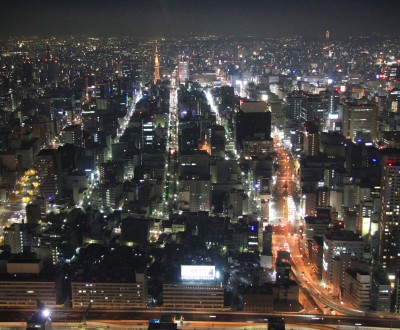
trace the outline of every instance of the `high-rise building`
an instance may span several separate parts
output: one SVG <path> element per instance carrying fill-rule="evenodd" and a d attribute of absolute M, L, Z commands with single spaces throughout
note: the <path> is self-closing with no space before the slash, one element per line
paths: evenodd
<path fill-rule="evenodd" d="M 56 59 L 52 60 L 50 60 L 47 64 L 47 82 L 49 83 L 53 83 L 57 84 L 59 79 L 60 67 L 59 61 Z"/>
<path fill-rule="evenodd" d="M 23 77 L 23 82 L 24 82 L 28 83 L 33 81 L 33 66 L 32 62 L 28 59 L 26 59 L 23 63 L 23 67 L 22 68 L 23 72 L 22 72 L 23 74 L 22 79 Z"/>
<path fill-rule="evenodd" d="M 323 99 L 322 95 L 318 94 L 304 94 L 302 100 L 301 115 L 301 119 L 305 121 L 313 120 L 315 118 L 323 118 L 325 114 L 325 110 L 326 106 Z"/>
<path fill-rule="evenodd" d="M 189 59 L 185 55 L 181 55 L 179 60 L 178 67 L 178 78 L 181 83 L 183 83 L 189 80 Z"/>
<path fill-rule="evenodd" d="M 24 247 L 28 246 L 27 232 L 25 229 L 25 224 L 15 223 L 13 223 L 10 227 L 6 227 L 4 230 L 4 243 L 8 245 L 10 248 L 12 253 L 20 253 L 24 251 Z"/>
<path fill-rule="evenodd" d="M 345 137 L 355 140 L 361 139 L 365 141 L 372 141 L 376 140 L 377 136 L 378 124 L 378 107 L 376 103 L 372 103 L 346 102 L 343 107 L 343 125 L 342 132 Z"/>
<path fill-rule="evenodd" d="M 62 187 L 63 189 L 61 154 L 58 149 L 42 149 L 38 154 L 36 158 L 37 174 L 38 172 L 39 189 L 40 195 L 48 201 L 53 201 L 58 199 L 62 197 Z"/>
<path fill-rule="evenodd" d="M 180 122 L 179 129 L 179 149 L 183 152 L 198 149 L 199 141 L 201 137 L 201 131 L 200 127 L 197 122 L 191 120 L 189 121 L 184 121 Z"/>
<path fill-rule="evenodd" d="M 287 109 L 287 116 L 300 123 L 301 117 L 302 98 L 301 95 L 297 92 L 295 92 L 289 95 L 288 95 L 286 99 L 288 104 Z"/>
<path fill-rule="evenodd" d="M 225 131 L 224 127 L 220 125 L 213 125 L 209 130 L 209 140 L 210 138 L 209 144 L 211 147 L 211 154 L 212 156 L 221 157 L 225 157 L 225 143 L 226 145 Z"/>
<path fill-rule="evenodd" d="M 101 184 L 108 184 L 106 185 L 112 184 L 118 182 L 118 170 L 117 168 L 118 164 L 117 162 L 107 161 L 109 162 L 102 163 L 100 164 L 99 171 L 100 173 L 99 180 Z"/>
<path fill-rule="evenodd" d="M 271 130 L 271 113 L 268 109 L 268 103 L 261 101 L 241 101 L 240 108 L 236 115 L 236 142 L 239 148 L 242 149 L 244 145 L 244 141 L 265 141 L 270 140 Z"/>
<path fill-rule="evenodd" d="M 147 148 L 152 147 L 154 142 L 155 136 L 155 124 L 153 120 L 154 115 L 152 115 L 147 118 L 143 118 L 141 121 L 141 148 L 143 149 Z"/>
<path fill-rule="evenodd" d="M 304 125 L 305 127 L 305 133 L 303 143 L 303 148 L 305 156 L 310 156 L 315 157 L 319 155 L 320 151 L 320 139 L 319 122 L 318 118 L 314 118 L 314 120 L 306 121 Z"/>
<path fill-rule="evenodd" d="M 186 152 L 181 154 L 179 158 L 179 175 L 183 178 L 187 176 L 204 177 L 208 177 L 210 174 L 210 157 L 207 152 L 203 151 L 194 151 L 192 152 Z"/>
<path fill-rule="evenodd" d="M 82 129 L 81 125 L 69 125 L 62 129 L 61 134 L 65 143 L 74 145 L 76 147 L 80 147 L 82 143 Z"/>
<path fill-rule="evenodd" d="M 330 288 L 335 295 L 340 294 L 342 288 L 344 275 L 345 270 L 350 267 L 362 257 L 364 252 L 364 240 L 352 231 L 342 230 L 330 230 L 325 233 L 323 241 L 323 246 L 322 279 L 327 287 Z"/>
<path fill-rule="evenodd" d="M 211 182 L 210 177 L 205 177 L 199 178 L 188 176 L 184 178 L 180 178 L 179 183 L 179 198 L 180 208 L 184 210 L 188 210 L 191 212 L 195 212 L 204 211 L 209 212 L 211 209 L 211 204 L 212 186 Z"/>
<path fill-rule="evenodd" d="M 385 155 L 382 158 L 381 192 L 381 204 L 379 227 L 379 264 L 387 273 L 391 277 L 397 277 L 400 265 L 399 247 L 400 233 L 400 196 L 399 192 L 400 186 L 400 158 L 398 150 L 387 150 Z"/>

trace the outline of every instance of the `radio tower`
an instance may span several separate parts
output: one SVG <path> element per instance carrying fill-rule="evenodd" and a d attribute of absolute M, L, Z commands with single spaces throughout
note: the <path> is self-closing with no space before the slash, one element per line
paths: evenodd
<path fill-rule="evenodd" d="M 330 34 L 329 30 L 327 30 L 325 36 L 325 37 L 328 42 L 330 38 Z"/>
<path fill-rule="evenodd" d="M 154 75 L 154 84 L 156 84 L 160 79 L 159 61 L 158 55 L 157 44 L 156 47 L 155 52 Z"/>

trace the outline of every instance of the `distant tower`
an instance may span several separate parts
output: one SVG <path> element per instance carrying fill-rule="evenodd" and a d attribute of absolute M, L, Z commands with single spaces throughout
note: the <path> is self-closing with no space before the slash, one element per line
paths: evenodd
<path fill-rule="evenodd" d="M 327 30 L 325 36 L 327 41 L 329 41 L 330 37 L 330 33 L 329 30 Z"/>
<path fill-rule="evenodd" d="M 46 57 L 45 61 L 48 62 L 50 61 L 51 57 L 50 53 L 51 55 L 49 43 L 46 43 Z"/>
<path fill-rule="evenodd" d="M 156 84 L 160 79 L 159 61 L 158 55 L 157 44 L 156 46 L 155 55 L 154 72 L 154 84 Z"/>

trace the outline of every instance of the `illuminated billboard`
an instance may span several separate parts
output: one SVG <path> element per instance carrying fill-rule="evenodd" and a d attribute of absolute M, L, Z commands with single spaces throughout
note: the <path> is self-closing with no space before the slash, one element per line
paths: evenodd
<path fill-rule="evenodd" d="M 195 265 L 181 265 L 181 279 L 184 280 L 212 280 L 216 279 L 215 266 Z"/>

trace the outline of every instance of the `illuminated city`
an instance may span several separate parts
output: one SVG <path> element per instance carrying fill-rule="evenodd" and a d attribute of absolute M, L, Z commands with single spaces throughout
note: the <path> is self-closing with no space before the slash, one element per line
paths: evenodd
<path fill-rule="evenodd" d="M 249 4 L 248 11 L 254 12 L 254 28 L 245 8 L 232 1 L 232 14 L 244 13 L 229 32 L 229 17 L 216 15 L 224 6 L 210 3 L 177 6 L 177 0 L 145 5 L 134 0 L 135 6 L 124 3 L 131 12 L 136 33 L 117 33 L 129 25 L 118 1 L 113 5 L 99 0 L 97 16 L 109 19 L 109 32 L 100 23 L 93 32 L 93 16 L 82 15 L 89 7 L 74 1 L 53 9 L 27 2 L 25 10 L 7 0 L 9 16 L 0 15 L 0 114 L 0 329 L 231 329 L 400 329 L 400 39 L 389 30 L 400 27 L 392 20 L 370 32 L 367 22 L 348 33 L 345 26 L 337 27 L 323 14 L 324 25 L 317 19 L 296 33 L 290 23 L 267 34 L 283 15 L 284 4 L 270 4 L 271 19 L 262 26 L 261 0 Z M 51 25 L 57 12 L 62 24 L 51 31 L 41 31 Z M 394 17 L 385 1 L 376 11 Z M 76 6 L 76 27 L 66 17 Z M 200 29 L 208 9 L 210 13 L 208 29 Z M 312 15 L 295 6 L 305 22 Z M 22 24 L 31 9 L 32 27 Z M 362 9 L 350 4 L 348 15 Z M 156 12 L 158 19 L 141 28 Z M 50 21 L 39 24 L 38 12 Z M 372 10 L 372 2 L 365 1 L 365 9 Z M 329 10 L 323 0 L 320 9 Z M 332 15 L 340 12 L 335 6 Z"/>

